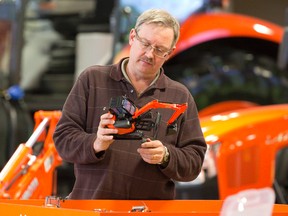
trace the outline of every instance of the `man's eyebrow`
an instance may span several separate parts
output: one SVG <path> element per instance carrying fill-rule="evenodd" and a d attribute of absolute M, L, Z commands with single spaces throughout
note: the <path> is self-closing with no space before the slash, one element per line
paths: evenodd
<path fill-rule="evenodd" d="M 170 49 L 162 45 L 157 45 L 157 43 L 154 47 L 158 49 L 160 49 L 164 51 L 169 51 Z M 150 41 L 149 43 L 151 44 Z"/>
<path fill-rule="evenodd" d="M 155 46 L 153 45 L 155 48 L 162 50 L 166 52 L 170 50 L 170 49 L 162 45 L 158 45 L 156 44 Z M 141 37 L 142 41 L 146 43 L 149 43 L 151 46 L 152 44 L 151 41 L 145 38 Z"/>

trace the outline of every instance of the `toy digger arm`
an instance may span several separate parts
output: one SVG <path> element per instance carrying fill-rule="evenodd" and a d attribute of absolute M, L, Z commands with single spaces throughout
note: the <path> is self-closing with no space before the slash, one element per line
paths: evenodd
<path fill-rule="evenodd" d="M 156 109 L 160 108 L 171 109 L 175 110 L 175 111 L 168 121 L 167 124 L 169 125 L 176 121 L 179 116 L 184 113 L 187 108 L 187 103 L 181 104 L 176 104 L 159 102 L 158 100 L 154 100 L 150 102 L 137 111 L 133 117 L 134 120 L 143 114 L 151 110 L 152 109 Z"/>

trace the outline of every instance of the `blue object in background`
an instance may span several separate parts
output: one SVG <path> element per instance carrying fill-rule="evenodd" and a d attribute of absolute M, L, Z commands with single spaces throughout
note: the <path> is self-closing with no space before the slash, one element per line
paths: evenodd
<path fill-rule="evenodd" d="M 5 91 L 7 98 L 8 96 L 8 99 L 16 101 L 16 100 L 20 100 L 24 98 L 24 92 L 20 87 L 19 85 L 14 85 L 10 87 L 6 90 L 6 93 Z"/>

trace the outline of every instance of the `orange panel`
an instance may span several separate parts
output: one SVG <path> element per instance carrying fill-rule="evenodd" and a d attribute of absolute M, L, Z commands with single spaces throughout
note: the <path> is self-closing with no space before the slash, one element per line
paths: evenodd
<path fill-rule="evenodd" d="M 288 104 L 278 104 L 280 105 L 261 106 L 257 106 L 246 109 L 227 112 L 208 117 L 201 118 L 201 124 L 207 143 L 211 145 L 217 144 L 219 147 L 216 153 L 216 159 L 220 199 L 223 199 L 242 190 L 252 188 L 271 187 L 274 181 L 276 152 L 287 145 L 287 139 L 288 131 L 287 127 L 288 121 Z"/>
<path fill-rule="evenodd" d="M 0 200 L 0 210 L 1 214 L 10 215 L 49 216 L 53 215 L 54 216 L 80 216 L 84 215 L 87 216 L 91 215 L 95 216 L 100 215 L 118 215 L 116 216 L 125 215 L 131 215 L 131 211 L 132 207 L 146 205 L 151 212 L 133 212 L 133 215 L 139 215 L 176 216 L 200 215 L 204 216 L 215 215 L 219 215 L 220 211 L 222 207 L 223 201 L 219 200 L 171 200 L 167 201 L 137 200 L 132 201 L 128 200 L 80 200 L 69 200 L 61 201 L 60 208 L 48 207 L 44 207 L 44 200 Z M 278 205 L 274 205 L 273 215 L 287 215 L 288 211 L 288 205 Z"/>
<path fill-rule="evenodd" d="M 274 42 L 279 44 L 281 42 L 283 33 L 283 28 L 280 26 L 270 22 L 253 17 L 238 14 L 226 13 L 208 13 L 204 14 L 199 14 L 190 16 L 181 26 L 181 32 L 178 44 L 176 49 L 175 54 L 180 52 L 190 47 L 204 42 L 209 41 L 220 38 L 233 37 L 240 37 L 257 38 Z"/>

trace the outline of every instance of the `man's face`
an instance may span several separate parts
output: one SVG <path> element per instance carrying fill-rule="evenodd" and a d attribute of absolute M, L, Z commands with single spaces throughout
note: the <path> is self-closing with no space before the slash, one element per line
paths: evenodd
<path fill-rule="evenodd" d="M 129 62 L 130 66 L 129 69 L 132 74 L 138 73 L 137 74 L 149 79 L 150 77 L 153 78 L 168 58 L 171 53 L 174 49 L 172 45 L 174 34 L 172 29 L 156 25 L 157 24 L 143 24 L 137 32 L 136 32 L 135 28 L 131 30 L 129 38 L 129 43 L 131 47 L 130 52 L 130 57 Z"/>

